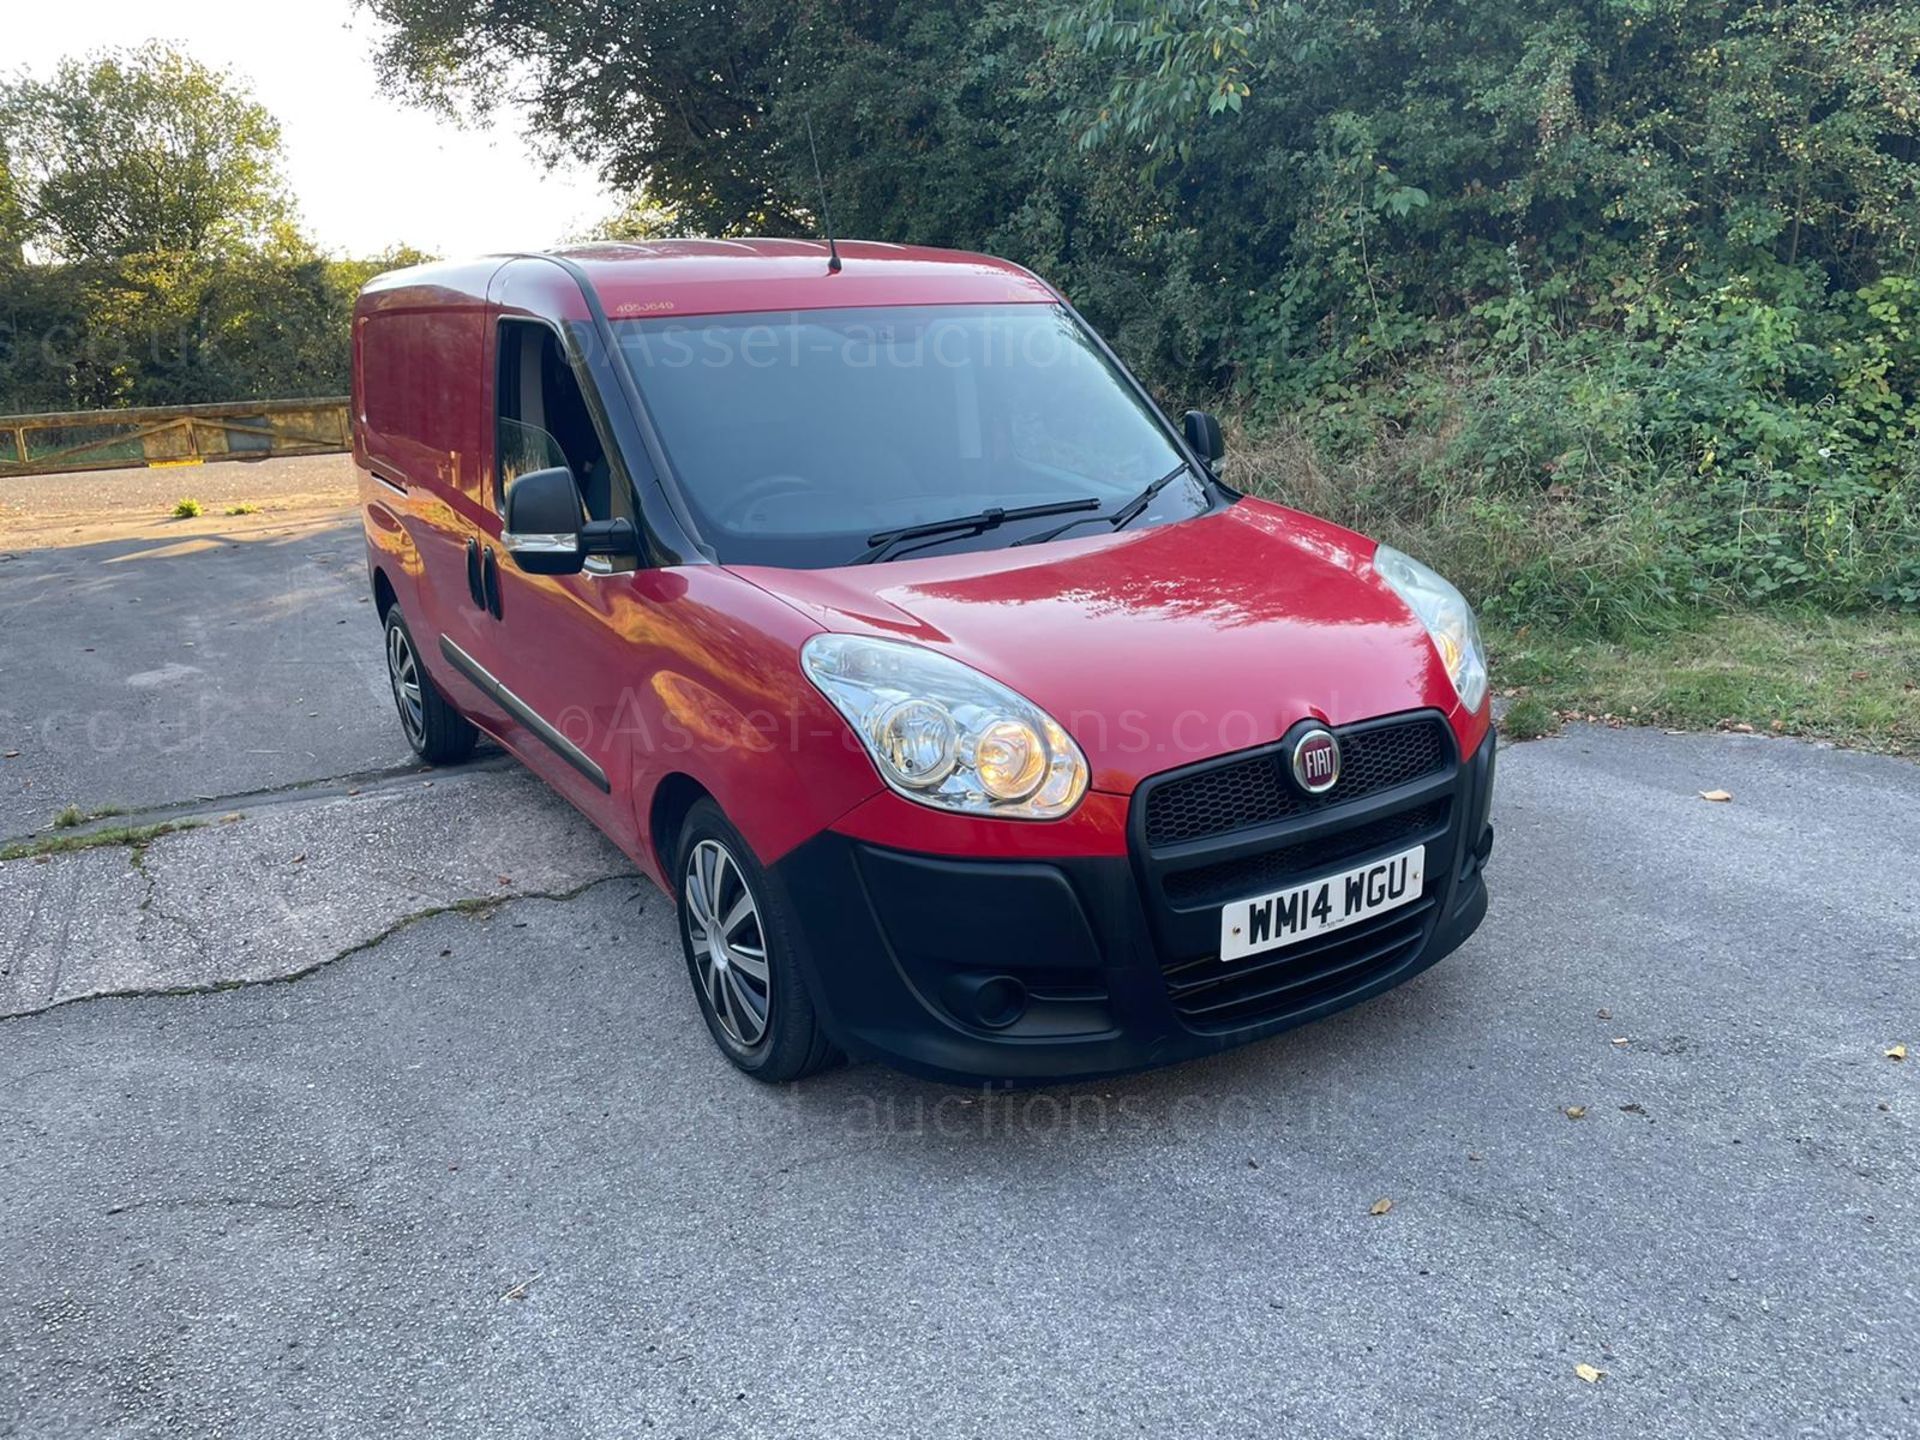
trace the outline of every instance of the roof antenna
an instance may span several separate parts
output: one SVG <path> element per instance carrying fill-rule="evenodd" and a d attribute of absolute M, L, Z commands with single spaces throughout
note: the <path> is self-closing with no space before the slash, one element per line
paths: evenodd
<path fill-rule="evenodd" d="M 806 128 L 822 206 L 822 216 L 829 252 L 828 270 L 830 274 L 839 273 L 842 268 L 842 263 L 833 234 L 833 227 L 824 178 L 820 167 L 809 109 L 806 113 Z"/>

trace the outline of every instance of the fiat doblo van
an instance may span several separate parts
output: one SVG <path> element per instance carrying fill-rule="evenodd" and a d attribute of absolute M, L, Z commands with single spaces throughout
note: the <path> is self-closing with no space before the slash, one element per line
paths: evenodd
<path fill-rule="evenodd" d="M 483 732 L 542 775 L 672 897 L 694 997 L 720 1052 L 753 1077 L 791 1081 L 845 1054 L 948 1080 L 1034 1082 L 1091 1077 L 1198 1056 L 1325 1016 L 1403 982 L 1459 945 L 1483 919 L 1494 755 L 1485 657 L 1472 610 L 1449 583 L 1408 555 L 1223 484 L 1219 424 L 1197 410 L 1175 425 L 1058 292 L 1018 265 L 979 255 L 863 243 L 773 240 L 607 246 L 412 268 L 373 280 L 355 306 L 353 439 L 373 587 L 401 727 L 425 762 L 460 762 Z"/>

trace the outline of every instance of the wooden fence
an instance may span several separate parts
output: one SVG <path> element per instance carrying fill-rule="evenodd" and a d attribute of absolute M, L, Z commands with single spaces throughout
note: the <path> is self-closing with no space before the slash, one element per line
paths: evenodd
<path fill-rule="evenodd" d="M 0 416 L 0 477 L 146 466 L 182 465 L 344 451 L 350 447 L 346 397 L 28 415 Z"/>

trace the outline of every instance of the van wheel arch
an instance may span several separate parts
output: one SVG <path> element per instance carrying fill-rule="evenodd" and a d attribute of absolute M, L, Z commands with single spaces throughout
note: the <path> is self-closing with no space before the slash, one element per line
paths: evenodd
<path fill-rule="evenodd" d="M 674 872 L 681 830 L 691 809 L 702 799 L 713 800 L 712 792 L 684 772 L 673 772 L 664 777 L 655 788 L 650 807 L 647 833 L 660 874 L 666 878 L 669 894 L 673 894 Z"/>
<path fill-rule="evenodd" d="M 396 591 L 382 569 L 376 567 L 373 572 L 373 596 L 378 617 L 384 623 L 387 613 L 397 601 Z"/>

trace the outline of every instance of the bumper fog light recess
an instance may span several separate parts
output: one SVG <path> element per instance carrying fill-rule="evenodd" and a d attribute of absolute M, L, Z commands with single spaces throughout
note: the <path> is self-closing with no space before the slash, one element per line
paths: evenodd
<path fill-rule="evenodd" d="M 1014 1024 L 1027 1013 L 1028 993 L 1023 982 L 1010 975 L 959 974 L 951 977 L 943 987 L 945 1004 L 950 1012 L 964 1023 L 998 1031 Z"/>
<path fill-rule="evenodd" d="M 976 994 L 975 1003 L 979 1022 L 991 1028 L 1000 1028 L 1013 1023 L 1024 1013 L 1026 1005 L 1026 989 L 1018 980 L 1004 976 L 994 978 L 981 987 Z"/>

